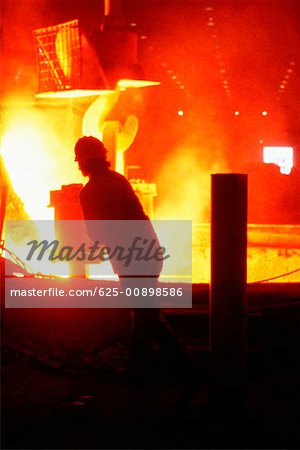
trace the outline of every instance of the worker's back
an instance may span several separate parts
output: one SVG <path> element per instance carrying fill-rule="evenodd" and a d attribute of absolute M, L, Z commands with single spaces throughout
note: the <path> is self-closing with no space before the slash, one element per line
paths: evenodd
<path fill-rule="evenodd" d="M 85 220 L 147 220 L 148 219 L 139 200 L 130 184 L 124 176 L 114 171 L 105 168 L 92 176 L 87 184 L 83 188 L 80 193 L 80 200 Z"/>

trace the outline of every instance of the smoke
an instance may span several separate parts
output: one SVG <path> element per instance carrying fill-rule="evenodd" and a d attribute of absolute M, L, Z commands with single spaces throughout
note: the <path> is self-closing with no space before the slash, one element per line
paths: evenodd
<path fill-rule="evenodd" d="M 156 203 L 156 210 L 160 217 L 195 217 L 197 221 L 206 221 L 209 216 L 209 173 L 228 170 L 249 174 L 249 220 L 256 222 L 269 222 L 278 221 L 289 223 L 295 221 L 295 210 L 299 209 L 294 200 L 297 183 L 296 176 L 298 162 L 295 158 L 295 168 L 289 177 L 272 172 L 262 161 L 262 145 L 286 145 L 298 147 L 299 139 L 299 70 L 298 66 L 299 44 L 299 3 L 294 1 L 278 2 L 217 2 L 208 10 L 202 2 L 191 2 L 187 5 L 160 4 L 155 11 L 149 7 L 148 18 L 143 19 L 149 31 L 148 70 L 163 82 L 158 95 L 153 90 L 148 121 L 150 131 L 140 141 L 141 166 L 145 168 L 146 175 L 158 183 L 158 196 Z M 176 117 L 178 109 L 184 110 L 184 125 L 180 126 Z M 177 145 L 183 134 L 187 136 L 185 145 Z M 196 132 L 198 136 L 192 143 L 188 136 Z M 219 143 L 215 144 L 215 136 L 220 136 Z M 215 147 L 221 150 L 215 154 Z M 267 115 L 262 115 L 262 111 L 267 111 Z"/>
<path fill-rule="evenodd" d="M 203 144 L 200 148 L 191 143 L 187 143 L 179 147 L 169 157 L 164 164 L 157 178 L 158 190 L 159 197 L 157 206 L 155 210 L 155 218 L 160 219 L 187 220 L 191 220 L 197 223 L 208 222 L 210 215 L 210 174 L 218 172 L 226 172 L 227 168 L 226 164 L 222 158 L 218 158 L 214 159 L 208 156 L 209 148 Z"/>

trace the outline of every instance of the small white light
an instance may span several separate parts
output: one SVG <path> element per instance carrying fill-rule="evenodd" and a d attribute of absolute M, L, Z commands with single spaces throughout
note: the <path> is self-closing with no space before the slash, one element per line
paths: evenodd
<path fill-rule="evenodd" d="M 183 116 L 184 114 L 183 110 L 178 110 L 177 114 L 179 115 L 177 116 Z"/>
<path fill-rule="evenodd" d="M 263 112 L 262 110 L 262 115 L 265 116 L 269 115 L 268 114 L 268 112 L 264 110 Z"/>
<path fill-rule="evenodd" d="M 239 116 L 240 114 L 240 112 L 239 111 L 235 111 L 234 114 L 235 116 Z"/>

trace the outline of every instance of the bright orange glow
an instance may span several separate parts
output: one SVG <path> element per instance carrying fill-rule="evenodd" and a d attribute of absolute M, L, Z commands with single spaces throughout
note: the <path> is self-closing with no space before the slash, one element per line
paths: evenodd
<path fill-rule="evenodd" d="M 23 261 L 27 263 L 28 270 L 33 274 L 38 274 L 35 276 L 39 277 L 38 273 L 42 272 L 42 275 L 53 275 L 65 278 L 70 277 L 70 264 L 64 261 L 56 262 L 51 261 L 47 257 L 43 258 L 42 267 L 40 262 L 36 261 L 34 258 L 29 261 L 26 260 L 28 253 L 28 247 L 27 243 L 33 238 L 40 239 L 45 239 L 50 242 L 56 239 L 55 233 L 54 222 L 49 220 L 45 226 L 45 221 L 36 220 L 34 223 L 35 230 L 26 230 L 26 225 L 18 229 L 16 235 L 13 233 L 8 233 L 5 237 L 5 244 L 8 250 L 18 256 Z M 5 255 L 9 260 L 10 258 L 9 253 Z"/>
<path fill-rule="evenodd" d="M 108 95 L 114 92 L 115 91 L 109 90 L 99 90 L 79 89 L 75 89 L 73 90 L 52 91 L 35 94 L 37 98 L 58 98 L 56 99 L 62 98 L 60 99 L 69 98 L 76 98 L 93 96 Z"/>
<path fill-rule="evenodd" d="M 83 135 L 91 135 L 98 138 L 98 139 L 102 140 L 102 131 L 104 123 L 106 118 L 113 109 L 119 100 L 120 92 L 116 90 L 104 96 L 99 96 L 87 109 L 84 115 L 82 123 L 82 129 Z"/>
<path fill-rule="evenodd" d="M 89 106 L 84 115 L 82 126 L 83 135 L 91 135 L 103 141 L 110 153 L 115 155 L 115 165 L 114 169 L 118 172 L 124 175 L 125 173 L 124 157 L 123 153 L 127 150 L 134 140 L 138 130 L 138 118 L 133 115 L 129 115 L 126 119 L 124 124 L 122 124 L 118 121 L 106 121 L 106 118 L 116 105 L 120 96 L 120 89 L 115 89 L 110 95 L 100 96 Z"/>
<path fill-rule="evenodd" d="M 300 251 L 300 226 L 286 225 L 248 225 L 247 278 L 248 283 L 264 280 L 291 272 L 299 267 Z M 193 264 L 193 283 L 209 283 L 210 279 L 210 224 L 193 224 L 193 250 L 192 254 Z M 271 280 L 269 281 L 275 283 L 296 282 L 300 282 L 300 272 L 298 271 L 284 277 Z"/>
<path fill-rule="evenodd" d="M 51 217 L 51 212 L 47 210 L 45 206 L 41 204 L 42 197 L 46 200 L 49 194 L 49 185 L 44 178 L 44 175 L 52 165 L 51 159 L 49 154 L 45 154 L 43 150 L 44 144 L 44 139 L 43 132 L 37 128 L 26 125 L 18 124 L 15 128 L 7 131 L 4 135 L 2 142 L 1 151 L 5 165 L 7 169 L 15 191 L 20 195 L 24 203 L 26 210 L 31 217 L 42 218 L 47 218 Z M 33 171 L 33 163 L 37 169 Z"/>
<path fill-rule="evenodd" d="M 74 162 L 74 157 L 73 153 L 74 141 L 72 134 L 66 136 L 65 129 L 72 129 L 72 119 L 59 117 L 56 110 L 44 112 L 34 107 L 27 105 L 16 108 L 7 109 L 5 119 L 4 130 L 1 145 L 1 154 L 12 183 L 13 188 L 24 203 L 25 209 L 32 220 L 44 220 L 53 218 L 53 209 L 47 207 L 49 203 L 49 191 L 60 188 L 62 184 L 82 182 L 83 178 Z"/>
<path fill-rule="evenodd" d="M 144 80 L 123 79 L 119 80 L 117 84 L 119 88 L 123 89 L 130 88 L 140 88 L 144 87 L 160 85 L 160 82 L 145 80 Z"/>
<path fill-rule="evenodd" d="M 57 117 L 57 111 L 49 110 L 43 112 L 33 107 L 29 106 L 13 110 L 6 114 L 1 150 L 2 156 L 14 188 L 24 202 L 27 211 L 32 219 L 51 219 L 53 215 L 53 208 L 47 208 L 49 201 L 49 190 L 60 189 L 62 184 L 69 184 L 83 181 L 73 160 L 73 150 L 74 142 L 69 134 L 74 125 L 73 121 L 69 124 Z M 199 147 L 187 144 L 177 149 L 162 163 L 162 169 L 157 178 L 159 201 L 155 209 L 155 219 L 192 219 L 194 224 L 193 231 L 193 282 L 209 283 L 210 274 L 210 243 L 209 224 L 203 224 L 209 220 L 210 189 L 210 172 L 226 172 L 226 165 L 220 161 L 214 165 L 199 161 Z M 248 265 L 248 281 L 250 282 L 271 277 L 291 271 L 299 266 L 300 250 L 299 251 L 300 227 L 276 226 L 250 226 L 249 232 Z M 116 103 L 119 94 L 100 98 L 95 101 L 96 106 L 90 110 L 90 118 L 98 108 L 100 113 L 95 115 L 93 125 L 99 127 Z M 45 268 L 44 273 L 69 277 L 69 264 L 53 264 L 49 262 L 49 267 Z M 273 282 L 300 282 L 299 272 Z M 19 254 L 23 247 L 17 245 L 8 247 L 24 260 L 26 255 Z M 89 278 L 97 278 L 96 266 L 87 269 Z M 134 122 L 128 124 L 129 135 L 135 130 Z M 174 184 L 174 173 L 180 182 Z M 108 270 L 107 279 L 114 275 Z M 82 132 L 77 128 L 75 133 L 78 135 Z M 64 134 L 66 127 L 68 137 Z"/>
<path fill-rule="evenodd" d="M 209 167 L 204 167 L 203 162 L 199 163 L 199 149 L 191 144 L 186 146 L 177 148 L 169 157 L 162 166 L 162 168 L 157 177 L 158 193 L 159 202 L 155 210 L 155 219 L 170 220 L 176 220 L 180 219 L 187 220 L 192 220 L 196 223 L 200 223 L 209 221 L 210 190 L 210 173 L 219 172 L 226 172 L 227 169 L 225 163 L 221 161 L 217 161 Z M 181 183 L 174 182 L 174 175 L 179 182 Z"/>
<path fill-rule="evenodd" d="M 57 27 L 57 32 L 55 40 L 55 52 L 58 58 L 59 65 L 60 65 L 67 80 L 70 82 L 72 75 L 73 63 L 72 59 L 74 51 L 74 48 L 71 47 L 73 42 L 76 50 L 78 49 L 79 45 L 79 40 L 78 23 L 77 26 L 73 26 L 77 23 L 75 21 L 68 24 L 62 25 Z M 44 46 L 44 51 L 46 50 Z"/>

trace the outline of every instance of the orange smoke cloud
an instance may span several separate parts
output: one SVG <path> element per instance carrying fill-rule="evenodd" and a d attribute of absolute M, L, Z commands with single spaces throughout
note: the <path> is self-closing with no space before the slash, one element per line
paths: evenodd
<path fill-rule="evenodd" d="M 199 153 L 205 154 L 205 152 L 199 152 L 199 149 L 188 145 L 176 149 L 169 157 L 163 166 L 158 176 L 157 181 L 159 189 L 159 202 L 155 211 L 155 217 L 158 219 L 181 219 L 192 220 L 195 222 L 208 222 L 210 211 L 210 175 L 211 173 L 228 171 L 226 165 L 222 160 L 212 161 L 201 160 Z"/>

